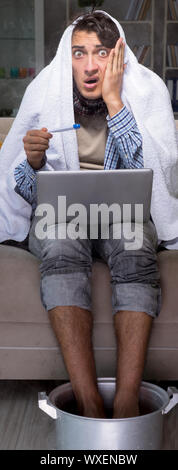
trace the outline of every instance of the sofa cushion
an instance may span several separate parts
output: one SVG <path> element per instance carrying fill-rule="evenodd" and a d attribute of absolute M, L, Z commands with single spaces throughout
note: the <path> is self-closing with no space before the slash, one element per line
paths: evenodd
<path fill-rule="evenodd" d="M 14 118 L 0 118 L 0 149 L 2 145 L 11 127 L 14 120 Z"/>
<path fill-rule="evenodd" d="M 3 135 L 1 136 L 6 136 L 8 133 L 11 127 L 14 120 L 14 118 L 10 118 L 10 117 L 8 118 L 0 118 L 0 136 Z"/>
<path fill-rule="evenodd" d="M 40 298 L 40 284 L 39 261 L 30 253 L 19 248 L 0 244 L 0 357 L 1 361 L 0 378 L 10 379 L 56 379 L 67 380 L 68 376 L 60 352 L 60 348 L 50 324 L 48 314 L 42 305 Z M 178 341 L 178 318 L 177 314 L 178 296 L 178 252 L 163 251 L 158 255 L 161 272 L 161 281 L 163 289 L 163 301 L 160 316 L 154 321 L 149 346 L 144 376 L 148 379 L 167 380 L 177 379 Z M 111 289 L 109 269 L 105 263 L 97 260 L 93 263 L 92 278 L 92 298 L 93 306 L 92 311 L 94 320 L 93 343 L 98 376 L 115 376 L 116 370 L 116 342 L 113 324 L 111 301 Z"/>
<path fill-rule="evenodd" d="M 40 295 L 40 283 L 39 260 L 29 252 L 18 248 L 2 244 L 0 247 L 0 284 L 1 312 L 0 321 L 29 322 L 44 322 L 48 321 L 48 315 L 41 302 Z M 158 254 L 158 259 L 161 275 L 162 296 L 161 307 L 161 313 L 156 321 L 166 322 L 178 322 L 177 308 L 178 302 L 178 250 L 166 250 Z M 112 320 L 111 290 L 110 275 L 107 265 L 100 259 L 93 263 L 92 278 L 92 301 L 94 316 L 94 320 L 98 322 L 107 322 Z"/>
<path fill-rule="evenodd" d="M 40 284 L 39 261 L 31 253 L 20 248 L 10 246 L 2 244 L 0 247 L 0 283 L 1 313 L 1 321 L 26 322 L 35 322 L 47 321 L 47 312 L 43 307 L 40 298 Z"/>
<path fill-rule="evenodd" d="M 161 321 L 168 322 L 176 322 L 178 325 L 178 250 L 166 250 L 158 253 L 158 263 L 160 271 L 161 279 L 162 294 L 161 311 Z"/>

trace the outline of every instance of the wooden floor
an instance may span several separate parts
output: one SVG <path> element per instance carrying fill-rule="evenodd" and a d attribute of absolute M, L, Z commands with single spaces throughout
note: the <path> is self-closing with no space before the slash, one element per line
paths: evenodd
<path fill-rule="evenodd" d="M 55 421 L 38 408 L 38 392 L 46 391 L 48 395 L 51 390 L 61 383 L 60 382 L 38 381 L 6 381 L 0 380 L 0 450 L 57 450 L 55 435 Z M 163 444 L 162 449 L 167 450 L 178 450 L 178 406 L 166 416 L 163 437 Z M 178 383 L 170 384 L 158 384 L 167 390 L 167 385 L 178 386 Z"/>

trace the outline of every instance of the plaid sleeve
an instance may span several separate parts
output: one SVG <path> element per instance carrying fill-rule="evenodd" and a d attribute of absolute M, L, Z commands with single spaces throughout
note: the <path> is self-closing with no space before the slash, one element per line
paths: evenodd
<path fill-rule="evenodd" d="M 28 160 L 25 160 L 17 166 L 14 171 L 14 175 L 16 182 L 16 184 L 15 191 L 21 196 L 30 204 L 32 205 L 32 209 L 36 208 L 37 187 L 36 189 L 36 171 L 32 168 L 28 162 Z"/>
<path fill-rule="evenodd" d="M 109 134 L 106 148 L 105 169 L 118 168 L 139 168 L 144 167 L 143 160 L 142 138 L 138 129 L 137 124 L 134 117 L 131 112 L 130 113 L 125 105 L 118 113 L 111 118 L 107 115 L 108 126 L 109 130 Z"/>

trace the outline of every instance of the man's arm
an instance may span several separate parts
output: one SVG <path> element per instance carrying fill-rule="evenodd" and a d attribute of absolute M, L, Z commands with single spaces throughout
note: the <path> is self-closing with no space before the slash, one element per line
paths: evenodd
<path fill-rule="evenodd" d="M 14 190 L 27 201 L 27 202 L 32 205 L 33 211 L 36 207 L 37 202 L 36 197 L 37 192 L 36 183 L 36 171 L 42 169 L 46 162 L 46 158 L 45 153 L 49 146 L 49 140 L 53 135 L 49 133 L 45 127 L 40 130 L 31 130 L 27 132 L 23 140 L 24 144 L 24 148 L 28 159 L 25 160 L 16 167 L 14 171 L 14 176 L 17 184 Z"/>
<path fill-rule="evenodd" d="M 32 168 L 28 162 L 28 160 L 25 160 L 17 166 L 14 171 L 14 176 L 16 181 L 15 192 L 25 199 L 28 203 L 32 205 L 32 210 L 35 210 L 37 204 L 37 200 L 36 179 L 36 171 Z"/>
<path fill-rule="evenodd" d="M 107 117 L 109 132 L 106 148 L 105 161 L 105 169 L 116 168 L 140 168 L 144 166 L 143 158 L 142 137 L 137 126 L 135 119 L 131 112 L 130 113 L 125 105 L 118 113 L 111 118 L 109 116 Z"/>

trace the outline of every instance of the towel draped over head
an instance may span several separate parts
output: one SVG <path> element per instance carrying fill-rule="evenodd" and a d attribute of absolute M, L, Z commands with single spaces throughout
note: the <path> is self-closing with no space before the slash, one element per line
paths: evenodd
<path fill-rule="evenodd" d="M 19 195 L 14 190 L 16 184 L 14 176 L 14 168 L 26 158 L 23 143 L 23 138 L 27 131 L 31 129 L 70 127 L 74 122 L 73 89 L 71 42 L 72 33 L 75 22 L 65 30 L 54 58 L 48 66 L 43 69 L 27 88 L 18 113 L 10 131 L 4 142 L 0 152 L 0 173 L 1 177 L 0 194 L 0 242 L 10 239 L 21 241 L 26 238 L 30 228 L 31 206 Z M 178 237 L 178 158 L 176 136 L 176 131 L 169 93 L 162 79 L 149 69 L 138 63 L 137 59 L 126 43 L 124 62 L 128 64 L 124 72 L 121 99 L 134 116 L 143 139 L 143 146 L 144 166 L 154 170 L 151 212 L 160 240 L 170 240 Z M 54 134 L 46 153 L 47 157 L 46 170 L 80 170 L 76 133 L 73 131 L 65 133 Z M 122 37 L 126 40 L 123 30 L 118 21 L 106 13 L 98 10 L 110 17 L 116 24 Z"/>

